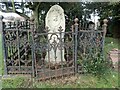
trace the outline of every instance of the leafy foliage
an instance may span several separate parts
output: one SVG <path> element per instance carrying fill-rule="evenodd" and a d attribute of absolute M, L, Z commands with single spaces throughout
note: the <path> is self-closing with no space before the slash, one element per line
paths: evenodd
<path fill-rule="evenodd" d="M 88 17 L 89 19 L 90 17 L 91 11 L 88 9 L 86 9 L 86 5 L 85 2 L 78 2 L 80 3 L 76 2 L 18 2 L 20 3 L 12 2 L 5 2 L 1 3 L 4 4 L 5 9 L 4 11 L 1 7 L 0 9 L 1 11 L 6 12 L 14 12 L 28 19 L 30 18 L 26 15 L 26 11 L 25 7 L 26 8 L 30 10 L 32 10 L 33 13 L 31 14 L 33 14 L 32 17 L 35 18 L 36 24 L 39 25 L 42 23 L 44 23 L 45 19 L 45 17 L 49 9 L 52 5 L 59 4 L 64 10 L 65 15 L 66 19 L 66 25 L 67 23 L 66 27 L 67 26 L 72 24 L 74 19 L 76 18 L 74 17 L 78 17 L 80 21 L 81 20 L 86 21 Z M 21 12 L 18 11 L 21 10 Z"/>
<path fill-rule="evenodd" d="M 119 38 L 120 38 L 120 34 L 117 33 L 120 33 L 119 27 L 120 21 L 120 12 L 119 14 L 120 10 L 120 1 L 118 2 L 113 2 L 113 0 L 108 1 L 110 2 L 92 2 L 86 3 L 86 8 L 92 12 L 92 13 L 97 14 L 100 18 L 101 26 L 102 24 L 102 20 L 106 18 L 109 20 L 108 25 L 108 30 L 107 34 L 112 34 L 109 36 L 113 36 Z"/>
<path fill-rule="evenodd" d="M 110 68 L 110 62 L 106 60 L 105 60 L 103 56 L 99 54 L 95 55 L 97 56 L 92 57 L 88 60 L 84 60 L 86 61 L 83 60 L 83 65 L 86 72 L 89 73 L 93 74 L 94 75 L 99 77 L 104 76 L 108 73 L 108 71 Z"/>

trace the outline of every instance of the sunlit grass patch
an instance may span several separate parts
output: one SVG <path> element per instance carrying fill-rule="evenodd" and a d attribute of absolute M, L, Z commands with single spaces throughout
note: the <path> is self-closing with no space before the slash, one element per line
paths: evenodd
<path fill-rule="evenodd" d="M 2 88 L 28 88 L 32 86 L 32 85 L 31 81 L 32 82 L 31 78 L 23 77 L 25 76 L 18 76 L 20 75 L 13 77 L 9 78 L 11 77 L 7 78 L 2 78 Z"/>
<path fill-rule="evenodd" d="M 107 53 L 113 49 L 116 48 L 118 49 L 119 47 L 120 42 L 118 41 L 119 40 L 111 37 L 106 37 L 105 40 L 105 46 L 104 47 L 105 53 Z"/>

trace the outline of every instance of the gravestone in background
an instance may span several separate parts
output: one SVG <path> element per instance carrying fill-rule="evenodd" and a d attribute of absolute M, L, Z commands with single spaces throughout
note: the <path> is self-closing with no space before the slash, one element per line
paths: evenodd
<path fill-rule="evenodd" d="M 51 7 L 48 12 L 46 16 L 45 23 L 46 27 L 48 27 L 49 31 L 50 29 L 49 33 L 53 33 L 60 32 L 58 31 L 60 26 L 61 26 L 63 30 L 62 32 L 66 31 L 65 30 L 65 18 L 64 11 L 59 5 L 55 5 Z M 61 55 L 61 50 L 56 46 L 60 44 L 59 42 L 61 41 L 57 38 L 60 38 L 60 34 L 58 33 L 54 35 L 52 34 L 48 34 L 48 39 L 50 43 L 50 45 L 54 47 L 54 49 L 52 48 L 49 52 L 50 59 L 48 59 L 48 51 L 45 59 L 47 62 L 50 60 L 50 62 L 54 64 L 57 63 L 61 62 L 62 61 L 60 60 L 65 61 L 64 56 L 64 48 L 62 49 L 62 53 Z M 64 34 L 63 32 L 62 34 L 62 38 L 64 38 Z M 57 48 L 55 52 L 55 47 L 57 47 Z M 64 39 L 62 40 L 64 43 Z M 61 56 L 62 54 L 62 58 Z"/>

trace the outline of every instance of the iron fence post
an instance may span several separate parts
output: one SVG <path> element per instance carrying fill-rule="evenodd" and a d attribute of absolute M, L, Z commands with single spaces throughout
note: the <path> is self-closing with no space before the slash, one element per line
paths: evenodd
<path fill-rule="evenodd" d="M 2 60 L 4 60 L 4 75 L 7 75 L 7 71 L 6 58 L 7 58 L 6 51 L 5 41 L 4 28 L 3 23 L 2 19 L 3 21 L 3 16 L 1 14 L 0 19 L 0 31 L 2 38 L 2 57 L 3 55 Z"/>
<path fill-rule="evenodd" d="M 30 25 L 31 33 L 32 36 L 30 37 L 32 37 L 31 40 L 32 38 L 31 43 L 32 55 L 32 76 L 35 77 L 35 52 L 34 39 L 34 20 L 31 19 Z"/>
<path fill-rule="evenodd" d="M 21 68 L 20 61 L 21 61 L 20 54 L 20 43 L 19 30 L 19 21 L 18 19 L 16 23 L 17 25 L 17 32 L 16 30 L 17 34 L 17 47 L 18 53 L 17 51 L 18 55 L 19 65 L 19 72 Z"/>
<path fill-rule="evenodd" d="M 102 27 L 103 27 L 104 37 L 104 39 L 107 31 L 107 24 L 108 20 L 106 19 L 104 19 L 103 22 L 104 23 Z"/>
<path fill-rule="evenodd" d="M 74 25 L 71 26 L 72 36 L 73 42 L 72 43 L 73 47 L 72 45 L 73 51 L 72 50 L 73 53 L 73 59 L 74 63 L 73 61 L 74 69 L 75 67 L 75 36 Z M 75 72 L 75 68 L 74 70 Z M 75 74 L 76 74 L 77 73 L 75 73 Z"/>
<path fill-rule="evenodd" d="M 102 45 L 102 52 L 104 56 L 103 48 L 104 49 L 105 38 L 107 31 L 107 24 L 108 20 L 106 18 L 105 20 L 104 18 L 102 27 L 103 33 L 103 45 L 102 43 L 103 47 Z"/>
<path fill-rule="evenodd" d="M 77 45 L 78 47 L 77 43 L 78 44 L 77 40 L 78 32 L 78 18 L 75 18 L 74 22 L 75 21 L 74 27 L 75 25 L 75 75 L 77 72 Z"/>
<path fill-rule="evenodd" d="M 63 54 L 62 47 L 63 49 L 62 44 L 65 44 L 63 43 L 62 42 L 62 38 L 63 40 L 62 35 L 63 33 L 62 32 L 63 30 L 61 26 L 60 26 L 58 30 L 60 35 L 60 48 L 61 56 L 61 60 L 62 66 L 61 64 L 62 68 L 62 74 L 63 72 L 63 60 L 62 56 L 63 58 Z"/>

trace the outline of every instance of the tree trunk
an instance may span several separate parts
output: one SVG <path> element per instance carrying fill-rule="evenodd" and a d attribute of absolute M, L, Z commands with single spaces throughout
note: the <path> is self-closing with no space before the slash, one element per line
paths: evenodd
<path fill-rule="evenodd" d="M 39 22 L 39 16 L 37 8 L 36 8 L 34 12 L 33 10 L 34 15 L 33 16 L 35 20 L 36 27 L 38 28 Z"/>
<path fill-rule="evenodd" d="M 35 20 L 36 28 L 40 27 L 39 26 L 39 8 L 40 2 L 36 7 L 34 11 L 33 9 L 33 16 Z"/>

